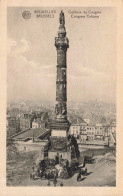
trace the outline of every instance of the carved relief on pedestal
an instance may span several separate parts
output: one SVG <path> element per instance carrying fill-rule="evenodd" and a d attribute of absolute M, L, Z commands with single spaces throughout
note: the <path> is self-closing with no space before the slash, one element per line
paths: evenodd
<path fill-rule="evenodd" d="M 51 138 L 51 142 L 52 150 L 61 150 L 59 151 L 63 150 L 63 151 L 67 150 L 67 138 L 63 137 L 51 137 L 50 140 Z"/>

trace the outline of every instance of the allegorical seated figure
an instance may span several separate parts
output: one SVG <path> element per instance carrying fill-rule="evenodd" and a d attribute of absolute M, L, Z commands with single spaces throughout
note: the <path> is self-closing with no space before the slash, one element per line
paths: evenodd
<path fill-rule="evenodd" d="M 59 103 L 57 104 L 56 105 L 55 112 L 57 116 L 57 118 L 65 118 L 66 116 L 66 107 L 64 103 Z"/>

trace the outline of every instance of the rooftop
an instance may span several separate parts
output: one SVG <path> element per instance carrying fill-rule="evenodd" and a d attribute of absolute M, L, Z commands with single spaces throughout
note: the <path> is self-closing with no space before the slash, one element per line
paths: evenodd
<path fill-rule="evenodd" d="M 37 138 L 41 135 L 48 131 L 47 129 L 37 128 L 34 129 L 29 129 L 25 131 L 23 131 L 11 137 L 12 138 L 15 140 L 24 140 L 28 138 L 34 138 L 32 137 Z"/>

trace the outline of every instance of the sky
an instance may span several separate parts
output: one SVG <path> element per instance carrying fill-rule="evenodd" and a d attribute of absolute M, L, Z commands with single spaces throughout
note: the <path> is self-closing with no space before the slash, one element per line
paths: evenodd
<path fill-rule="evenodd" d="M 92 101 L 96 100 L 111 103 L 115 103 L 116 99 L 116 67 L 117 63 L 116 48 L 117 41 L 116 38 L 117 31 L 116 8 L 88 8 L 62 8 L 65 14 L 65 23 L 67 34 L 69 41 L 69 48 L 67 52 L 67 96 L 68 102 L 71 101 L 75 102 Z M 7 26 L 8 44 L 7 67 L 7 95 L 8 101 L 19 100 L 33 100 L 48 101 L 55 101 L 56 91 L 56 76 L 57 52 L 54 43 L 59 27 L 59 15 L 61 8 L 23 8 L 10 7 L 7 12 Z M 49 10 L 47 11 L 55 10 L 52 18 L 37 18 L 34 12 L 36 10 Z M 92 15 L 99 15 L 99 18 L 74 18 L 74 16 L 78 16 L 87 15 L 83 12 L 93 12 L 96 11 L 100 11 L 100 14 L 89 14 Z M 23 19 L 22 14 L 24 10 L 30 11 L 31 15 L 30 19 Z M 82 12 L 78 13 L 71 14 L 71 12 Z"/>

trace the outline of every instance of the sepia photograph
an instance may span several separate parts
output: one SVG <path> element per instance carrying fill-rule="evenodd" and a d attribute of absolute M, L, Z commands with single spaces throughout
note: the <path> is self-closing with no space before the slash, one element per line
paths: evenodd
<path fill-rule="evenodd" d="M 6 186 L 9 187 L 74 187 L 116 187 L 117 143 L 116 137 L 117 123 L 116 97 L 117 91 L 117 32 L 117 12 L 116 7 L 20 7 L 12 6 L 7 8 L 7 92 L 6 115 Z"/>

